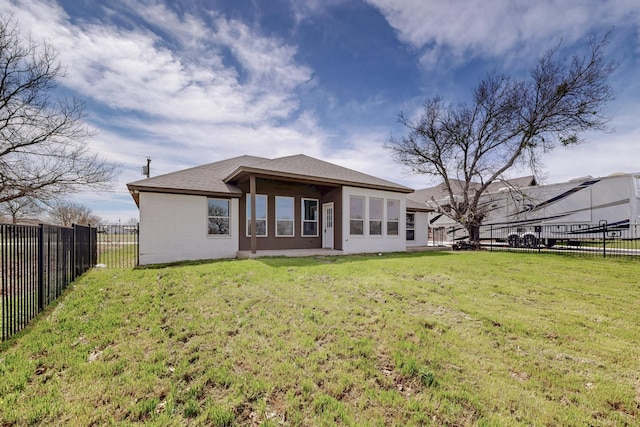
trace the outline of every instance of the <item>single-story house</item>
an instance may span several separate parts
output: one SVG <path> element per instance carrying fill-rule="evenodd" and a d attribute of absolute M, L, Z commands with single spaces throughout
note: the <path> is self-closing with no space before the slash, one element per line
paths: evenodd
<path fill-rule="evenodd" d="M 420 234 L 415 215 L 426 215 L 425 207 L 412 204 L 408 208 L 406 196 L 414 190 L 398 184 L 304 155 L 296 155 L 272 159 L 250 156 L 241 156 L 126 184 L 140 211 L 140 265 L 186 260 L 225 258 L 236 258 L 240 251 L 254 252 L 295 249 L 334 249 L 347 254 L 381 252 L 406 251 L 408 237 L 415 239 Z M 407 218 L 414 220 L 407 233 Z"/>

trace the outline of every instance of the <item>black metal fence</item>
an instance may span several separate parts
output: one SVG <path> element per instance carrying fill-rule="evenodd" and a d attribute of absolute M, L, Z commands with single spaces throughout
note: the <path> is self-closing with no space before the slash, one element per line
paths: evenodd
<path fill-rule="evenodd" d="M 139 228 L 138 224 L 129 225 L 117 224 L 100 225 L 97 230 L 97 265 L 107 268 L 132 268 L 137 266 L 139 259 Z"/>
<path fill-rule="evenodd" d="M 95 264 L 97 257 L 97 229 L 76 225 L 70 228 L 42 224 L 37 226 L 0 224 L 0 256 L 1 268 L 0 295 L 2 299 L 0 306 L 1 334 L 3 341 L 22 329 L 51 302 L 58 298 L 73 280 Z"/>
<path fill-rule="evenodd" d="M 493 251 L 498 250 L 504 250 L 524 252 L 552 252 L 583 256 L 616 257 L 640 256 L 640 224 L 632 224 L 625 222 L 609 224 L 605 221 L 601 221 L 595 224 L 551 225 L 492 225 L 482 226 L 480 233 L 482 247 Z"/>

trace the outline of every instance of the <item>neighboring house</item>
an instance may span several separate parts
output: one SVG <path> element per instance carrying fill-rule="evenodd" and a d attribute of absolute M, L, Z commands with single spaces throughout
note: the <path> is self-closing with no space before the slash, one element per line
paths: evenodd
<path fill-rule="evenodd" d="M 255 252 L 292 249 L 333 249 L 348 253 L 406 251 L 406 195 L 414 190 L 401 185 L 303 155 L 271 159 L 249 156 L 242 156 L 126 184 L 140 210 L 140 265 L 185 260 L 225 258 L 236 258 L 240 250 Z"/>
<path fill-rule="evenodd" d="M 407 195 L 407 211 L 409 212 L 412 206 L 426 208 L 426 210 L 415 212 L 425 212 L 421 214 L 416 213 L 416 234 L 418 228 L 421 228 L 420 233 L 425 236 L 431 241 L 440 242 L 448 240 L 445 230 L 440 227 L 434 227 L 434 224 L 444 223 L 452 225 L 456 224 L 453 220 L 441 221 L 444 219 L 443 214 L 438 212 L 438 206 L 447 204 L 449 199 L 449 193 L 444 182 L 432 187 L 421 189 Z M 504 187 L 515 188 L 529 187 L 538 185 L 534 176 L 526 176 L 507 180 L 503 180 L 495 181 L 488 186 L 486 193 L 493 193 Z M 460 180 L 452 179 L 450 182 L 454 193 L 454 197 L 462 194 L 465 182 Z M 428 243 L 422 242 L 416 242 L 416 246 L 424 246 Z M 471 187 L 479 187 L 480 183 L 471 183 Z M 407 246 L 411 246 L 408 240 Z"/>

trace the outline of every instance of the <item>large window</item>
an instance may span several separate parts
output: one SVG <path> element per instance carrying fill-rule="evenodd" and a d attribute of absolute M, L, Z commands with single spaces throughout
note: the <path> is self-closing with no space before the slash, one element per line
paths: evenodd
<path fill-rule="evenodd" d="M 281 237 L 290 237 L 294 236 L 294 197 L 288 197 L 276 196 L 275 200 L 276 206 L 276 236 Z"/>
<path fill-rule="evenodd" d="M 211 197 L 208 201 L 208 235 L 230 235 L 230 201 L 227 199 L 213 199 Z"/>
<path fill-rule="evenodd" d="M 369 235 L 382 235 L 383 214 L 384 208 L 384 203 L 383 199 L 373 198 L 369 198 Z"/>
<path fill-rule="evenodd" d="M 302 236 L 308 236 L 313 237 L 318 236 L 318 200 L 310 199 L 302 199 Z"/>
<path fill-rule="evenodd" d="M 256 195 L 256 236 L 267 236 L 267 195 Z M 246 198 L 246 212 L 247 224 L 246 235 L 251 237 L 251 195 L 247 193 Z"/>
<path fill-rule="evenodd" d="M 350 196 L 350 235 L 364 235 L 365 204 L 365 197 Z"/>
<path fill-rule="evenodd" d="M 406 240 L 409 241 L 414 241 L 415 239 L 415 214 L 413 213 L 407 213 L 406 216 Z"/>
<path fill-rule="evenodd" d="M 399 220 L 400 204 L 399 200 L 387 200 L 387 235 L 399 235 Z"/>

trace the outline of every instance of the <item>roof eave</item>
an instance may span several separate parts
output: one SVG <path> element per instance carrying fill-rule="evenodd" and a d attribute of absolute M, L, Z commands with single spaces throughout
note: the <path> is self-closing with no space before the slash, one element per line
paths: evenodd
<path fill-rule="evenodd" d="M 299 174 L 275 171 L 249 167 L 240 167 L 222 181 L 226 183 L 234 182 L 241 179 L 245 175 L 249 175 L 253 174 L 260 177 L 269 178 L 282 178 L 295 181 L 320 185 L 348 186 L 397 192 L 408 194 L 415 191 L 407 187 L 371 184 L 330 178 L 314 177 Z"/>
<path fill-rule="evenodd" d="M 231 198 L 238 198 L 242 196 L 242 191 L 239 189 L 226 192 L 191 189 L 170 188 L 166 187 L 143 186 L 139 186 L 131 184 L 126 184 L 129 191 L 137 205 L 139 208 L 139 192 L 147 192 L 168 194 L 191 195 Z"/>

